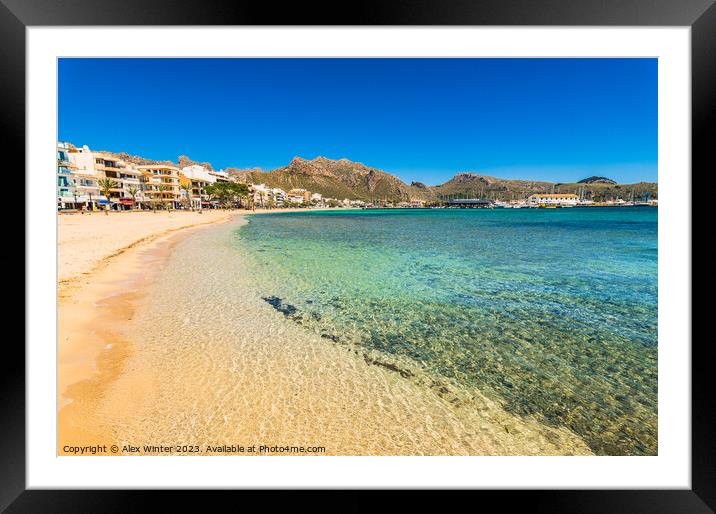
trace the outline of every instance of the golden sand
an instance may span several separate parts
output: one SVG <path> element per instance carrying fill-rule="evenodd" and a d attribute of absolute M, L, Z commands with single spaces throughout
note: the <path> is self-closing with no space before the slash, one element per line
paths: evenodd
<path fill-rule="evenodd" d="M 139 454 L 156 454 L 142 449 L 144 445 L 172 446 L 171 454 L 180 454 L 178 446 L 198 447 L 201 454 L 219 453 L 208 447 L 267 445 L 323 446 L 327 455 L 519 455 L 590 454 L 583 441 L 567 430 L 548 428 L 531 419 L 513 416 L 477 391 L 460 391 L 446 380 L 431 388 L 434 379 L 415 372 L 410 380 L 384 367 L 371 364 L 371 360 L 290 324 L 251 291 L 240 272 L 216 273 L 216 261 L 231 250 L 223 243 L 244 219 L 231 223 L 161 235 L 121 253 L 87 276 L 82 285 L 69 292 L 59 303 L 58 390 L 58 453 L 66 454 L 62 447 L 93 445 L 140 447 Z M 211 296 L 213 291 L 227 291 L 231 298 Z"/>

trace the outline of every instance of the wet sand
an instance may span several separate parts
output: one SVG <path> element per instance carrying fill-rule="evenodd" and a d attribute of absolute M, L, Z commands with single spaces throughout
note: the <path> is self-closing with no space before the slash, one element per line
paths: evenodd
<path fill-rule="evenodd" d="M 111 447 L 137 446 L 140 454 L 167 454 L 144 450 L 143 445 L 172 446 L 171 454 L 187 454 L 178 446 L 197 447 L 200 454 L 237 455 L 220 450 L 220 446 L 323 446 L 327 455 L 541 455 L 590 454 L 585 443 L 569 431 L 545 427 L 534 420 L 513 416 L 477 391 L 463 391 L 446 380 L 437 380 L 413 368 L 408 379 L 376 358 L 320 338 L 287 321 L 263 301 L 239 263 L 222 268 L 221 262 L 234 262 L 230 247 L 233 231 L 246 220 L 238 217 L 233 222 L 164 234 L 120 253 L 85 277 L 80 284 L 60 299 L 58 361 L 58 454 L 71 454 L 62 448 L 101 445 L 107 449 L 98 453 L 112 455 Z"/>

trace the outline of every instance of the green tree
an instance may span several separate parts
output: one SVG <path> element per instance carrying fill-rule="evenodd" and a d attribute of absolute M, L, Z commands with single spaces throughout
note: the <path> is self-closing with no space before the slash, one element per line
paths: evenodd
<path fill-rule="evenodd" d="M 229 188 L 233 196 L 239 200 L 241 206 L 245 208 L 251 208 L 251 203 L 250 190 L 248 184 L 229 182 L 231 183 L 224 183 L 229 185 Z"/>
<path fill-rule="evenodd" d="M 249 187 L 245 184 L 229 182 L 218 182 L 205 187 L 206 194 L 213 198 L 216 198 L 224 208 L 231 208 L 235 206 L 237 202 L 242 205 L 249 195 Z"/>
<path fill-rule="evenodd" d="M 220 187 L 221 183 L 213 183 L 215 184 L 210 184 L 205 187 L 205 192 L 209 197 L 210 201 L 217 200 L 220 206 L 225 207 L 226 197 L 224 188 Z"/>
<path fill-rule="evenodd" d="M 132 185 L 127 188 L 127 192 L 130 194 L 136 205 L 136 197 L 139 192 L 139 188 L 135 187 L 137 186 Z"/>
<path fill-rule="evenodd" d="M 108 202 L 111 202 L 110 197 L 111 190 L 119 187 L 118 183 L 110 178 L 105 177 L 98 180 L 98 184 L 100 189 Z M 109 213 L 109 208 L 104 212 L 107 216 Z M 107 204 L 111 207 L 111 203 Z"/>

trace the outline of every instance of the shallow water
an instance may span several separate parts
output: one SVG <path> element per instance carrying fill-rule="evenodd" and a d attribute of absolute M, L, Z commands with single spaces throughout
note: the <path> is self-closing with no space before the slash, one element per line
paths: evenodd
<path fill-rule="evenodd" d="M 583 440 L 565 427 L 546 425 L 533 416 L 510 413 L 496 400 L 483 395 L 477 388 L 423 366 L 406 352 L 385 352 L 360 342 L 349 342 L 350 328 L 317 313 L 339 307 L 324 308 L 317 297 L 314 311 L 307 296 L 298 303 L 300 289 L 281 278 L 290 275 L 290 269 L 272 270 L 273 257 L 265 256 L 243 234 L 240 222 L 204 229 L 178 242 L 165 261 L 149 260 L 142 265 L 158 269 L 152 286 L 143 290 L 130 319 L 108 327 L 117 333 L 114 340 L 127 342 L 127 357 L 121 362 L 121 371 L 92 402 L 75 402 L 82 427 L 92 427 L 92 434 L 105 434 L 118 445 L 198 445 L 206 455 L 208 445 L 272 445 L 323 446 L 327 455 L 583 455 L 592 453 Z M 318 270 L 324 284 L 332 276 Z M 270 298 L 279 291 L 284 297 Z"/>
<path fill-rule="evenodd" d="M 412 366 L 466 391 L 479 390 L 510 413 L 579 435 L 595 453 L 606 455 L 652 455 L 657 454 L 657 208 L 575 208 L 550 210 L 438 210 L 302 212 L 254 216 L 233 235 L 234 258 L 243 261 L 252 280 L 246 286 L 264 297 L 266 309 L 278 311 L 288 323 L 317 334 L 326 344 L 369 352 L 369 359 L 410 379 Z"/>

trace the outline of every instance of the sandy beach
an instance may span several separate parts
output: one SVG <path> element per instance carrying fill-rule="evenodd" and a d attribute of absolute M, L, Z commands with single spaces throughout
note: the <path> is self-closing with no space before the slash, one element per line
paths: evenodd
<path fill-rule="evenodd" d="M 205 210 L 200 213 L 189 211 L 159 211 L 155 213 L 149 211 L 133 212 L 113 212 L 107 215 L 100 212 L 80 214 L 63 214 L 58 216 L 58 279 L 60 283 L 65 283 L 91 271 L 105 261 L 134 246 L 184 228 L 227 220 L 230 216 L 229 212 L 222 210 Z"/>
<path fill-rule="evenodd" d="M 250 290 L 240 268 L 217 274 L 214 263 L 229 251 L 225 243 L 245 220 L 243 210 L 163 213 L 123 213 L 59 216 L 58 454 L 71 455 L 81 446 L 99 446 L 98 454 L 114 455 L 111 445 L 140 447 L 138 454 L 157 454 L 143 445 L 171 445 L 172 450 L 158 454 L 187 454 L 175 445 L 201 448 L 199 454 L 224 454 L 223 445 L 286 444 L 323 446 L 328 455 L 520 455 L 591 454 L 585 442 L 567 430 L 542 426 L 535 420 L 510 414 L 475 390 L 470 394 L 457 393 L 448 381 L 437 384 L 413 369 L 407 379 L 369 356 L 342 348 L 289 323 Z M 217 291 L 231 280 L 230 292 L 239 291 L 231 303 L 205 296 L 203 290 Z"/>

